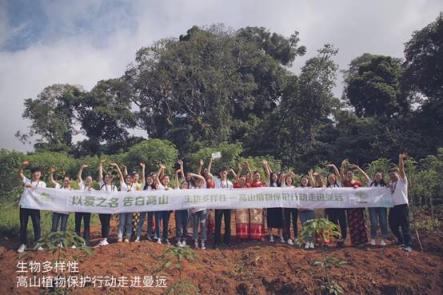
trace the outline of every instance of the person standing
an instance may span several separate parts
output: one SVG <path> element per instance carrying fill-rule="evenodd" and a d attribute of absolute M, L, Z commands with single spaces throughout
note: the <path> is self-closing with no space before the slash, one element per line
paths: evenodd
<path fill-rule="evenodd" d="M 341 227 L 340 228 L 341 235 L 337 242 L 337 247 L 343 247 L 347 236 L 347 225 L 346 208 L 325 208 L 325 214 L 329 221 L 330 221 Z M 329 174 L 327 180 L 327 188 L 337 188 L 341 187 L 341 176 L 339 171 L 337 167 L 333 164 L 326 165 L 332 168 L 335 172 Z"/>
<path fill-rule="evenodd" d="M 32 222 L 35 242 L 37 242 L 41 237 L 40 210 L 34 209 L 24 208 L 20 207 L 20 240 L 21 244 L 16 252 L 23 253 L 26 249 L 28 240 L 27 239 L 27 225 L 30 217 Z M 31 170 L 31 179 L 28 179 L 24 174 L 24 169 L 29 166 L 29 161 L 25 160 L 22 164 L 19 170 L 18 175 L 24 185 L 25 190 L 34 190 L 38 188 L 46 188 L 46 183 L 41 180 L 42 173 L 40 167 L 33 167 Z M 38 250 L 43 250 L 43 247 L 38 247 Z"/>
<path fill-rule="evenodd" d="M 224 224 L 225 228 L 224 243 L 229 246 L 231 238 L 231 209 L 215 209 L 215 233 L 214 248 L 221 243 L 221 227 L 222 219 L 224 216 Z M 219 177 L 216 181 L 216 188 L 228 189 L 232 189 L 233 185 L 231 181 L 227 179 L 228 173 L 228 169 L 224 166 L 219 173 Z"/>
<path fill-rule="evenodd" d="M 106 160 L 100 160 L 99 167 L 99 175 L 100 191 L 108 193 L 112 192 L 117 191 L 116 187 L 113 183 L 113 178 L 112 174 L 108 173 L 103 177 L 104 172 L 103 171 L 103 164 Z M 102 239 L 97 246 L 104 246 L 109 245 L 108 239 L 110 231 L 110 226 L 111 214 L 99 214 L 99 218 L 101 225 L 101 233 Z"/>
<path fill-rule="evenodd" d="M 368 208 L 370 220 L 370 234 L 371 238 L 370 243 L 371 246 L 376 246 L 377 230 L 380 226 L 381 235 L 380 246 L 386 246 L 385 240 L 388 236 L 387 219 L 387 207 L 372 207 Z M 384 175 L 382 171 L 377 171 L 374 175 L 374 179 L 371 181 L 369 186 L 374 187 L 385 187 L 386 185 L 384 178 Z"/>
<path fill-rule="evenodd" d="M 81 233 L 81 225 L 83 219 L 83 226 L 84 228 L 83 233 L 83 237 L 86 243 L 89 244 L 90 236 L 90 227 L 91 213 L 83 212 L 75 212 L 75 231 L 79 237 Z M 84 182 L 82 176 L 84 168 L 89 166 L 85 164 L 82 164 L 79 170 L 77 177 L 78 182 L 80 190 L 89 192 L 94 191 L 93 186 L 93 180 L 91 176 L 86 177 Z"/>
<path fill-rule="evenodd" d="M 390 170 L 389 173 L 390 180 L 389 187 L 392 195 L 393 205 L 394 205 L 391 209 L 389 215 L 389 223 L 392 232 L 397 239 L 397 244 L 401 246 L 404 251 L 411 252 L 412 250 L 412 244 L 410 230 L 408 191 L 408 180 L 405 171 L 405 161 L 408 156 L 402 152 L 399 156 L 399 167 Z"/>
<path fill-rule="evenodd" d="M 56 232 L 59 230 L 63 232 L 66 232 L 67 228 L 67 224 L 69 216 L 69 213 L 63 212 L 53 212 L 52 215 L 52 223 L 51 232 Z M 54 179 L 54 172 L 57 170 L 51 166 L 50 171 L 49 178 L 50 182 L 54 185 L 55 189 L 67 190 L 71 190 L 71 186 L 70 182 L 71 180 L 68 176 L 64 176 L 63 182 L 63 186 L 62 186 L 57 182 Z"/>
<path fill-rule="evenodd" d="M 363 246 L 368 243 L 367 230 L 365 222 L 364 214 L 365 208 L 351 208 L 347 210 L 347 215 L 351 242 L 353 246 Z M 362 186 L 362 183 L 358 180 L 354 180 L 354 175 L 353 168 L 363 174 L 367 182 L 369 182 L 369 177 L 359 166 L 355 165 L 351 165 L 346 171 L 343 177 L 343 187 L 347 187 L 358 188 Z"/>

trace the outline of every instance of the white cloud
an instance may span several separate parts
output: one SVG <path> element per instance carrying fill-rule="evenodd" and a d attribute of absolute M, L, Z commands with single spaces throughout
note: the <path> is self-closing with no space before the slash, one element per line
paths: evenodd
<path fill-rule="evenodd" d="M 403 43 L 410 39 L 411 33 L 434 20 L 443 7 L 440 0 L 350 1 L 296 1 L 292 0 L 270 1 L 247 0 L 241 1 L 190 0 L 186 1 L 132 1 L 129 9 L 122 11 L 122 1 L 116 1 L 116 9 L 103 13 L 104 0 L 88 1 L 43 1 L 43 10 L 48 15 L 47 34 L 48 38 L 23 50 L 15 52 L 0 51 L 0 101 L 2 105 L 0 112 L 0 137 L 1 147 L 29 150 L 31 146 L 24 146 L 15 139 L 13 134 L 19 129 L 24 131 L 29 123 L 21 118 L 24 98 L 35 97 L 46 86 L 56 83 L 80 84 L 89 90 L 98 80 L 120 76 L 134 57 L 136 50 L 142 46 L 164 37 L 175 37 L 186 32 L 192 25 L 210 25 L 216 23 L 224 23 L 230 27 L 237 28 L 245 26 L 264 26 L 271 30 L 288 36 L 295 30 L 300 31 L 301 43 L 308 47 L 308 55 L 295 61 L 294 71 L 298 71 L 306 59 L 313 56 L 324 43 L 333 43 L 340 50 L 336 60 L 344 70 L 352 59 L 366 52 L 402 57 Z M 0 0 L 0 46 L 16 28 L 8 28 L 4 6 L 4 0 Z M 87 27 L 76 27 L 79 22 L 93 25 L 95 30 L 89 32 Z M 341 91 L 340 85 L 335 91 L 339 95 Z M 107 25 L 112 27 L 107 31 Z"/>

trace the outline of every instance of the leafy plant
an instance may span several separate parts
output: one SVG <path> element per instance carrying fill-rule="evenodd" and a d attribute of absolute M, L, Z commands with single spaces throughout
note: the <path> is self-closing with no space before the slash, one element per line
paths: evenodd
<path fill-rule="evenodd" d="M 337 225 L 325 218 L 320 218 L 318 219 L 314 219 L 306 221 L 303 225 L 301 233 L 299 238 L 303 241 L 307 240 L 311 237 L 316 237 L 321 247 L 328 243 L 334 238 L 337 239 L 341 237 L 341 233 Z"/>
<path fill-rule="evenodd" d="M 322 268 L 323 277 L 321 281 L 321 285 L 320 286 L 322 294 L 332 294 L 336 295 L 345 293 L 343 289 L 338 282 L 334 280 L 329 277 L 329 270 L 334 267 L 341 267 L 347 264 L 347 261 L 338 258 L 334 256 L 323 256 L 323 260 L 317 260 L 313 262 L 313 265 Z"/>
<path fill-rule="evenodd" d="M 187 246 L 185 247 L 169 247 L 164 250 L 163 254 L 159 257 L 161 262 L 160 266 L 153 272 L 158 273 L 169 269 L 173 270 L 177 270 L 179 274 L 179 279 L 171 285 L 165 290 L 164 294 L 198 294 L 199 290 L 191 281 L 183 279 L 182 275 L 184 267 L 183 262 L 191 262 L 195 260 L 197 256 L 194 250 Z"/>

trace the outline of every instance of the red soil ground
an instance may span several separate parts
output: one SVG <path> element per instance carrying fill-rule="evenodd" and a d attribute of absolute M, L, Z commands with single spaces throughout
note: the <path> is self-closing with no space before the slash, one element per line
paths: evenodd
<path fill-rule="evenodd" d="M 347 246 L 341 249 L 329 246 L 326 250 L 318 249 L 308 251 L 284 244 L 264 242 L 241 242 L 234 240 L 232 246 L 212 250 L 210 242 L 208 250 L 196 250 L 197 260 L 191 263 L 184 262 L 183 279 L 189 280 L 199 289 L 201 294 L 321 294 L 321 288 L 326 276 L 321 267 L 313 265 L 314 261 L 321 260 L 326 254 L 348 262 L 341 267 L 333 266 L 327 272 L 329 279 L 337 282 L 344 290 L 344 294 L 443 294 L 443 231 L 431 235 L 422 235 L 423 253 L 416 244 L 414 252 L 408 253 L 394 246 L 359 249 Z M 79 250 L 67 248 L 64 261 L 78 260 L 79 264 L 79 275 L 100 276 L 111 275 L 116 276 L 151 275 L 160 264 L 158 257 L 167 246 L 145 241 L 138 243 L 114 243 L 105 247 L 95 248 L 91 256 L 87 256 Z M 37 252 L 30 251 L 21 259 L 15 251 L 18 242 L 4 239 L 0 244 L 0 294 L 39 294 L 39 288 L 16 288 L 17 276 L 16 267 L 18 261 L 46 261 L 55 259 L 56 255 L 47 251 Z M 73 289 L 71 294 L 162 294 L 166 289 L 158 288 L 89 288 Z M 168 286 L 178 279 L 177 270 L 169 270 L 162 273 L 166 277 Z M 100 229 L 94 226 L 93 233 L 96 242 Z"/>

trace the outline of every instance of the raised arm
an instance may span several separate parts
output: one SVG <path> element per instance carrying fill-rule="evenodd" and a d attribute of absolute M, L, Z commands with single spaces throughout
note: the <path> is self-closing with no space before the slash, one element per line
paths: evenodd
<path fill-rule="evenodd" d="M 357 169 L 364 177 L 366 181 L 366 183 L 369 183 L 370 182 L 370 178 L 364 170 L 359 167 L 360 166 L 353 164 L 355 165 L 350 166 L 353 168 Z"/>
<path fill-rule="evenodd" d="M 239 175 L 236 174 L 234 170 L 235 169 L 230 169 L 229 171 L 234 177 L 235 181 L 238 181 Z"/>
<path fill-rule="evenodd" d="M 103 158 L 101 161 L 100 159 L 99 166 L 99 182 L 101 186 L 104 183 L 103 178 L 103 164 L 105 161 Z"/>
<path fill-rule="evenodd" d="M 263 162 L 263 165 L 264 171 L 267 177 L 269 178 L 271 176 L 272 170 L 269 164 L 266 160 L 263 160 L 262 164 Z"/>
<path fill-rule="evenodd" d="M 53 167 L 51 167 L 49 173 L 49 180 L 55 187 L 59 185 L 59 183 L 54 180 L 54 172 L 57 170 Z"/>
<path fill-rule="evenodd" d="M 407 155 L 404 153 L 400 153 L 399 158 L 399 175 L 402 180 L 404 180 L 406 179 L 405 166 L 405 160 L 407 159 Z"/>
<path fill-rule="evenodd" d="M 125 178 L 128 174 L 127 166 L 125 165 L 121 165 L 122 169 L 122 173 Z"/>
<path fill-rule="evenodd" d="M 332 163 L 325 166 L 332 168 L 334 170 L 334 174 L 336 175 L 338 181 L 341 182 L 342 180 L 342 176 L 339 170 L 335 164 Z"/>
<path fill-rule="evenodd" d="M 312 169 L 311 168 L 308 172 L 308 177 L 312 187 L 315 187 L 316 183 L 313 173 L 314 173 L 314 170 Z"/>
<path fill-rule="evenodd" d="M 204 162 L 201 158 L 199 162 L 199 168 L 198 166 L 197 173 L 200 174 L 201 174 L 203 168 Z"/>
<path fill-rule="evenodd" d="M 145 169 L 145 164 L 144 162 L 140 162 L 140 165 L 142 169 L 142 174 L 141 172 L 142 176 L 142 190 L 144 187 L 146 182 Z"/>
<path fill-rule="evenodd" d="M 30 162 L 28 160 L 24 160 L 26 161 L 23 161 L 19 169 L 18 174 L 19 177 L 22 181 L 25 178 L 24 171 L 25 168 L 28 167 Z"/>
<path fill-rule="evenodd" d="M 82 183 L 83 183 L 82 175 L 84 168 L 86 168 L 89 166 L 85 164 L 82 164 L 80 167 L 80 168 L 77 175 L 77 179 L 79 184 Z"/>
<path fill-rule="evenodd" d="M 212 156 L 209 161 L 208 168 L 207 167 L 208 171 L 208 175 L 212 176 L 211 171 L 213 159 Z"/>
<path fill-rule="evenodd" d="M 124 176 L 119 166 L 117 165 L 119 164 L 114 163 L 110 163 L 111 166 L 115 167 L 119 175 L 120 181 L 120 183 L 125 183 Z"/>

